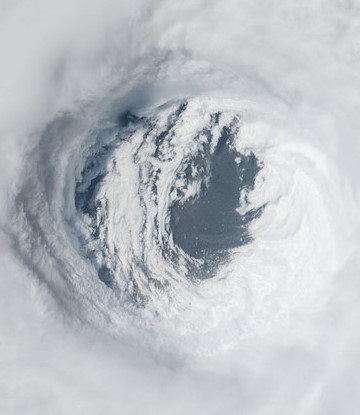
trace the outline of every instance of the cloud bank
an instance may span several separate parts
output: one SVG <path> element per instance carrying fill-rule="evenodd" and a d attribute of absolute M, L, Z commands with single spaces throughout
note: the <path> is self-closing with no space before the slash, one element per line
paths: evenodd
<path fill-rule="evenodd" d="M 352 1 L 269 1 L 266 5 L 251 1 L 186 1 L 178 4 L 168 1 L 34 1 L 1 2 L 0 7 L 0 88 L 1 238 L 0 321 L 1 413 L 8 414 L 129 414 L 133 413 L 214 414 L 357 414 L 359 406 L 359 299 L 359 116 L 359 5 Z M 208 186 L 212 160 L 221 160 L 221 142 L 226 142 L 234 165 L 243 166 L 255 154 L 259 167 L 237 196 L 251 241 L 231 247 L 225 261 L 212 262 L 213 278 L 203 278 L 207 265 L 199 252 L 193 257 L 175 243 L 171 220 Z"/>

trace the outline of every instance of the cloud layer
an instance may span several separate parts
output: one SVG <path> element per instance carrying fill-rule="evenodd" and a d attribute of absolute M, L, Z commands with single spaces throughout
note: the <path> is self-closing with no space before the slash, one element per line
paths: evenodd
<path fill-rule="evenodd" d="M 185 1 L 180 4 L 169 1 L 63 1 L 21 0 L 0 4 L 0 88 L 1 238 L 0 323 L 1 413 L 12 414 L 117 414 L 121 413 L 225 414 L 357 414 L 359 379 L 358 281 L 359 269 L 359 116 L 359 6 L 353 1 L 273 1 L 262 4 L 252 1 Z M 155 136 L 173 109 L 161 105 L 190 97 L 190 103 L 172 138 L 176 156 L 170 160 L 172 149 L 166 149 L 161 167 L 176 170 L 196 146 L 199 133 L 210 123 L 210 114 L 222 111 L 221 127 L 238 114 L 242 125 L 233 146 L 241 153 L 255 152 L 264 165 L 247 200 L 253 208 L 268 204 L 261 218 L 251 226 L 254 243 L 238 251 L 217 277 L 199 285 L 181 284 L 174 273 L 175 290 L 144 311 L 124 310 L 117 297 L 95 276 L 94 265 L 83 254 L 86 224 L 75 211 L 74 192 L 87 158 L 107 139 L 117 115 L 130 108 L 139 115 L 156 120 Z M 109 173 L 98 199 L 116 201 L 111 225 L 117 232 L 102 240 L 123 250 L 121 219 L 132 225 L 124 242 L 131 240 L 140 216 L 131 206 L 136 206 L 138 167 L 151 172 L 157 165 L 145 148 L 136 154 L 136 138 L 113 153 L 107 166 L 118 163 L 118 169 Z M 129 202 L 125 203 L 116 181 L 125 176 Z M 170 196 L 165 172 L 158 191 Z M 129 241 L 130 248 L 118 257 L 125 261 L 126 253 L 142 247 Z M 159 260 L 148 239 L 149 259 Z M 161 274 L 167 278 L 167 265 Z"/>

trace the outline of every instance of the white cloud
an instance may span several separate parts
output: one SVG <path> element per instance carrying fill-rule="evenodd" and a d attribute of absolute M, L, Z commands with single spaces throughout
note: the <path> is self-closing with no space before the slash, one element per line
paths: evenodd
<path fill-rule="evenodd" d="M 0 3 L 0 166 L 1 271 L 0 290 L 0 412 L 6 414 L 127 414 L 131 413 L 212 414 L 357 414 L 360 403 L 357 394 L 359 384 L 358 331 L 359 217 L 359 87 L 359 7 L 353 1 L 272 1 L 265 4 L 251 1 L 139 1 L 26 0 Z M 264 172 L 277 182 L 280 204 L 273 189 L 264 185 L 262 197 L 273 197 L 273 209 L 254 231 L 258 235 L 255 279 L 243 285 L 244 293 L 232 296 L 231 284 L 206 282 L 201 301 L 183 315 L 163 327 L 151 320 L 146 330 L 138 331 L 134 319 L 116 308 L 112 296 L 93 277 L 85 260 L 74 254 L 65 229 L 70 208 L 59 195 L 74 191 L 68 175 L 78 171 L 86 141 L 81 133 L 96 124 L 96 116 L 107 111 L 109 101 L 126 110 L 127 105 L 151 105 L 194 94 L 201 94 L 241 101 L 249 110 L 242 150 L 248 142 L 266 155 L 270 168 Z M 66 112 L 79 122 L 40 141 L 46 124 Z M 241 262 L 227 266 L 228 275 L 251 266 L 256 251 L 249 249 Z M 28 231 L 20 213 L 22 200 L 28 217 L 35 218 Z M 213 284 L 218 284 L 226 308 L 214 294 Z M 270 243 L 283 252 L 274 263 Z M 240 306 L 245 310 L 245 320 L 237 319 Z M 261 122 L 252 122 L 255 113 L 265 116 Z M 39 211 L 45 214 L 36 234 Z M 292 182 L 294 173 L 306 179 Z M 74 312 L 83 298 L 82 312 Z M 287 182 L 282 166 L 292 178 Z M 290 194 L 280 199 L 290 189 L 300 193 Z M 96 321 L 95 328 L 87 324 Z"/>

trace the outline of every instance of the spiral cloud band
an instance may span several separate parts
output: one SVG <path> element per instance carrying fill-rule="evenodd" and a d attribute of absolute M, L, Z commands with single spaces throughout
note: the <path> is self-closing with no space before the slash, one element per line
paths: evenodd
<path fill-rule="evenodd" d="M 359 386 L 359 202 L 359 65 L 360 7 L 353 1 L 308 2 L 198 1 L 176 3 L 168 1 L 56 1 L 5 2 L 1 3 L 0 52 L 4 63 L 0 69 L 0 82 L 3 98 L 0 107 L 1 166 L 1 251 L 2 255 L 0 327 L 1 413 L 8 414 L 134 414 L 147 412 L 157 414 L 358 414 L 360 403 L 357 393 Z"/>

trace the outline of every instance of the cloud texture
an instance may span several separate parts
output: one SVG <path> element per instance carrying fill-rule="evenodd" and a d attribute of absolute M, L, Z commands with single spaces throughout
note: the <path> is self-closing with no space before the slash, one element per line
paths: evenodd
<path fill-rule="evenodd" d="M 312 1 L 210 1 L 73 1 L 18 0 L 0 2 L 0 166 L 1 273 L 0 286 L 0 412 L 6 414 L 153 414 L 357 414 L 359 410 L 359 261 L 359 142 L 360 4 L 352 0 Z M 255 153 L 263 164 L 253 191 L 246 195 L 249 209 L 267 205 L 261 218 L 250 225 L 254 242 L 234 252 L 232 259 L 220 269 L 218 276 L 198 284 L 186 283 L 157 256 L 150 220 L 144 229 L 142 221 L 156 216 L 166 229 L 166 207 L 172 203 L 170 177 L 180 176 L 183 160 L 200 149 L 201 131 L 212 128 L 211 154 L 224 128 L 240 117 L 240 132 L 233 144 L 240 154 Z M 184 98 L 188 103 L 162 153 L 161 163 L 150 157 L 153 141 L 142 143 L 143 135 L 136 134 L 93 168 L 94 174 L 107 174 L 96 197 L 110 204 L 105 228 L 99 226 L 101 247 L 107 246 L 106 255 L 89 259 L 84 250 L 102 251 L 90 241 L 87 218 L 77 213 L 74 199 L 77 183 L 91 180 L 82 174 L 87 162 L 106 142 L 111 148 L 116 116 L 129 109 L 154 122 L 148 134 L 155 142 Z M 96 265 L 133 270 L 130 258 L 146 255 L 147 271 L 155 269 L 173 287 L 165 296 L 151 290 L 152 305 L 139 310 L 97 278 Z M 160 167 L 157 204 L 145 190 L 139 197 L 140 174 L 150 174 Z M 223 113 L 216 127 L 212 124 L 210 114 Z M 139 228 L 148 230 L 139 243 Z M 199 191 L 195 180 L 189 193 Z"/>

